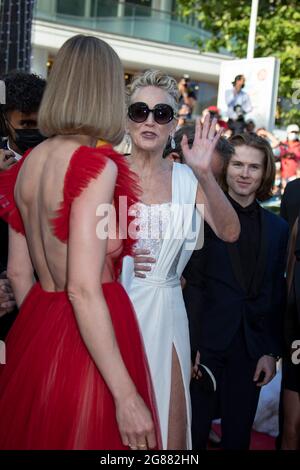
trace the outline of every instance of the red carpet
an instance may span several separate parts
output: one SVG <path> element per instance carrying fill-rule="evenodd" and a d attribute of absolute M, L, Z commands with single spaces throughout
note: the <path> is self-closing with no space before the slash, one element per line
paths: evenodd
<path fill-rule="evenodd" d="M 257 432 L 256 431 L 252 431 L 250 450 L 275 450 L 275 438 L 272 437 L 266 434 Z M 213 424 L 212 428 L 219 436 L 221 435 L 220 428 L 220 424 Z"/>

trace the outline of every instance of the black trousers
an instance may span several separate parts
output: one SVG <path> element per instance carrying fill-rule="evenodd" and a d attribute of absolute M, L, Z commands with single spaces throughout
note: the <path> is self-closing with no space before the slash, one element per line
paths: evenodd
<path fill-rule="evenodd" d="M 253 381 L 257 360 L 250 357 L 247 350 L 243 331 L 241 327 L 234 337 L 229 347 L 223 351 L 214 351 L 200 347 L 200 362 L 210 368 L 216 378 L 217 390 L 214 394 L 201 390 L 201 380 L 192 380 L 191 385 L 192 415 L 192 428 L 193 450 L 206 449 L 211 423 L 216 416 L 221 418 L 222 441 L 221 445 L 223 449 L 248 449 L 250 444 L 251 431 L 258 403 L 260 389 Z"/>

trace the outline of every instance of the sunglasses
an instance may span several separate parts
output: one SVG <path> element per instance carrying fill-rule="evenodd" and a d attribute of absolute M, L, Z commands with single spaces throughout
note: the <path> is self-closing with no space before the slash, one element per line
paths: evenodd
<path fill-rule="evenodd" d="M 155 105 L 153 109 L 150 109 L 146 103 L 142 102 L 138 102 L 131 104 L 128 108 L 128 115 L 131 120 L 138 123 L 141 123 L 146 121 L 151 111 L 153 113 L 153 117 L 155 121 L 159 124 L 166 124 L 170 122 L 174 117 L 174 110 L 170 105 L 166 104 L 159 104 Z"/>

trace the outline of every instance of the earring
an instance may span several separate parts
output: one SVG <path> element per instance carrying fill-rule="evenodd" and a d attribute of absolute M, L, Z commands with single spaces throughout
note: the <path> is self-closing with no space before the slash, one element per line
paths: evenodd
<path fill-rule="evenodd" d="M 170 142 L 172 150 L 175 150 L 176 146 L 176 145 L 173 135 L 171 138 L 171 142 Z"/>
<path fill-rule="evenodd" d="M 129 148 L 131 144 L 131 139 L 129 134 L 127 132 L 125 135 L 125 143 Z"/>

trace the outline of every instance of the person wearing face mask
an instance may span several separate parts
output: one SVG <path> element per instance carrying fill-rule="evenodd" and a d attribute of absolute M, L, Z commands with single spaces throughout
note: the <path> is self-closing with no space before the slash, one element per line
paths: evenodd
<path fill-rule="evenodd" d="M 8 168 L 17 161 L 21 159 L 22 155 L 29 149 L 34 147 L 44 140 L 37 127 L 37 116 L 39 107 L 43 94 L 46 83 L 46 81 L 37 75 L 23 72 L 16 72 L 5 75 L 2 79 L 4 81 L 6 94 L 5 101 L 0 107 L 0 133 L 1 137 L 0 162 L 0 172 Z"/>
<path fill-rule="evenodd" d="M 6 74 L 2 79 L 5 84 L 5 100 L 0 105 L 0 173 L 8 169 L 17 162 L 28 149 L 36 146 L 44 139 L 37 128 L 37 117 L 38 111 L 46 84 L 45 80 L 36 75 L 22 72 Z M 5 338 L 15 319 L 18 312 L 10 283 L 6 275 L 6 271 L 8 251 L 8 228 L 6 222 L 0 219 L 0 333 L 0 341 Z"/>
<path fill-rule="evenodd" d="M 300 147 L 299 130 L 299 126 L 296 124 L 292 124 L 288 125 L 286 130 L 287 132 L 287 140 L 283 143 L 286 145 L 288 154 L 289 153 L 294 153 L 297 161 L 299 162 L 300 160 Z"/>

